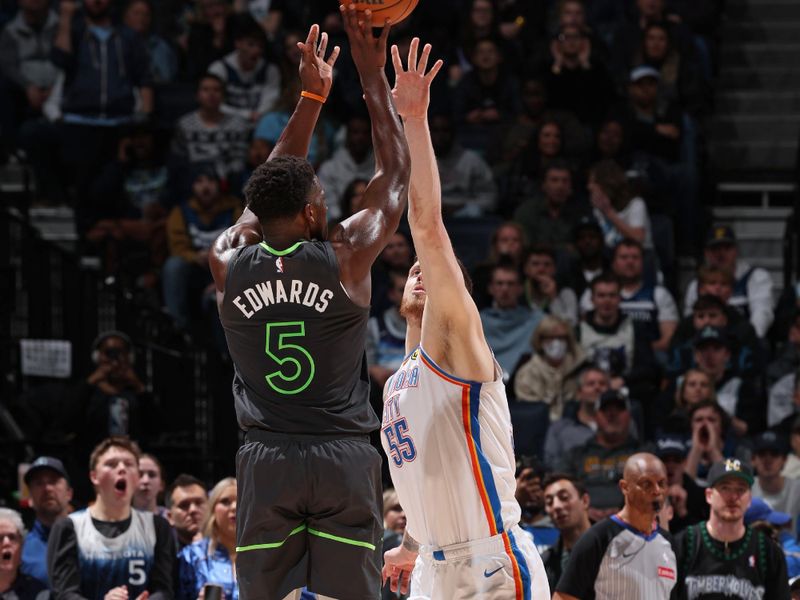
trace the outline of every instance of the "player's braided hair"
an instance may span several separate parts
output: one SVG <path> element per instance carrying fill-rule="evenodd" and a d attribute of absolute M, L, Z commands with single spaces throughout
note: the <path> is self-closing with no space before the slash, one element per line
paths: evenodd
<path fill-rule="evenodd" d="M 248 208 L 261 220 L 268 220 L 278 218 L 292 217 L 302 210 L 307 202 L 315 176 L 314 170 L 305 158 L 290 156 L 280 156 L 267 161 L 256 168 L 245 186 L 244 192 Z"/>

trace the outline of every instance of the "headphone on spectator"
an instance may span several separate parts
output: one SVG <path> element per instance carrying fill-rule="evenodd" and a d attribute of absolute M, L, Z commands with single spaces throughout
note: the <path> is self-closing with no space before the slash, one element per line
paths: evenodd
<path fill-rule="evenodd" d="M 128 362 L 132 365 L 135 363 L 135 354 L 133 350 L 133 344 L 131 338 L 126 334 L 118 330 L 108 330 L 99 334 L 92 343 L 92 348 L 91 359 L 96 366 L 100 361 L 100 345 L 106 340 L 110 338 L 118 338 L 122 340 L 127 347 Z"/>

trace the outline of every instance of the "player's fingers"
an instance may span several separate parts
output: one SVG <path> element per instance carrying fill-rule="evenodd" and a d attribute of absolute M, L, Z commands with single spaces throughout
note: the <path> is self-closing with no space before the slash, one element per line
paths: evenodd
<path fill-rule="evenodd" d="M 425 77 L 429 83 L 434 79 L 444 64 L 443 60 L 440 59 L 436 61 L 431 69 Z"/>
<path fill-rule="evenodd" d="M 407 594 L 410 582 L 410 571 L 402 570 L 400 577 L 400 590 L 401 594 Z"/>
<path fill-rule="evenodd" d="M 421 74 L 425 74 L 426 69 L 430 54 L 432 48 L 430 44 L 425 44 L 417 67 L 417 71 Z"/>
<path fill-rule="evenodd" d="M 348 35 L 355 35 L 360 32 L 358 26 L 357 15 L 354 4 L 350 3 L 351 4 L 344 4 L 340 5 L 340 10 L 342 14 L 344 25 Z"/>
<path fill-rule="evenodd" d="M 373 26 L 372 21 L 372 11 L 368 9 L 364 11 L 363 21 L 360 22 L 361 26 L 362 34 L 367 38 L 372 38 L 372 30 Z"/>
<path fill-rule="evenodd" d="M 323 57 L 324 58 L 327 47 L 328 41 L 328 35 L 325 31 L 321 35 L 319 45 L 317 49 L 317 53 L 319 57 Z"/>
<path fill-rule="evenodd" d="M 333 49 L 330 56 L 326 61 L 328 65 L 332 67 L 335 63 L 340 53 L 340 48 L 337 44 Z"/>
<path fill-rule="evenodd" d="M 308 47 L 312 48 L 312 49 L 316 47 L 316 42 L 318 34 L 319 28 L 317 24 L 313 24 L 310 28 L 305 44 Z"/>
<path fill-rule="evenodd" d="M 389 34 L 391 30 L 392 26 L 390 19 L 385 19 L 381 33 L 378 40 L 379 46 L 385 50 L 387 43 Z"/>
<path fill-rule="evenodd" d="M 419 37 L 414 37 L 411 42 L 409 46 L 409 50 L 407 63 L 409 71 L 415 69 L 417 65 L 417 54 L 419 42 Z"/>
<path fill-rule="evenodd" d="M 392 45 L 391 49 L 391 53 L 392 61 L 396 75 L 398 75 L 403 72 L 402 62 L 399 55 L 399 50 L 397 45 Z"/>
<path fill-rule="evenodd" d="M 390 590 L 394 592 L 398 592 L 398 572 L 396 568 L 392 566 L 392 571 L 390 577 Z"/>

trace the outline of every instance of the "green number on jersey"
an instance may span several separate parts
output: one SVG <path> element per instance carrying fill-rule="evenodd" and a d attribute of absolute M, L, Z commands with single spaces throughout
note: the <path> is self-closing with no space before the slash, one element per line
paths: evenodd
<path fill-rule="evenodd" d="M 287 395 L 300 393 L 308 387 L 313 379 L 315 372 L 315 362 L 307 350 L 301 346 L 286 342 L 291 337 L 305 337 L 305 324 L 302 320 L 295 322 L 279 322 L 266 324 L 266 354 L 282 367 L 265 376 L 268 385 L 276 392 Z"/>

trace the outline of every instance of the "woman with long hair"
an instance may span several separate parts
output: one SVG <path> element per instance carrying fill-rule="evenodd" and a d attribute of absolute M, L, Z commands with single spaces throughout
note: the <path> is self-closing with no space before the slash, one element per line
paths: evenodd
<path fill-rule="evenodd" d="M 200 598 L 204 587 L 208 584 L 222 586 L 225 600 L 238 600 L 239 590 L 235 572 L 237 485 L 235 477 L 228 477 L 219 481 L 210 492 L 208 505 L 209 509 L 201 528 L 204 538 L 185 547 L 178 555 L 179 577 L 178 587 L 176 600 L 195 600 Z"/>
<path fill-rule="evenodd" d="M 602 160 L 591 167 L 587 186 L 595 217 L 602 227 L 606 246 L 612 250 L 623 238 L 631 238 L 642 244 L 645 249 L 653 249 L 652 233 L 648 209 L 643 199 L 633 194 L 627 180 L 625 173 L 617 163 L 611 160 Z"/>

